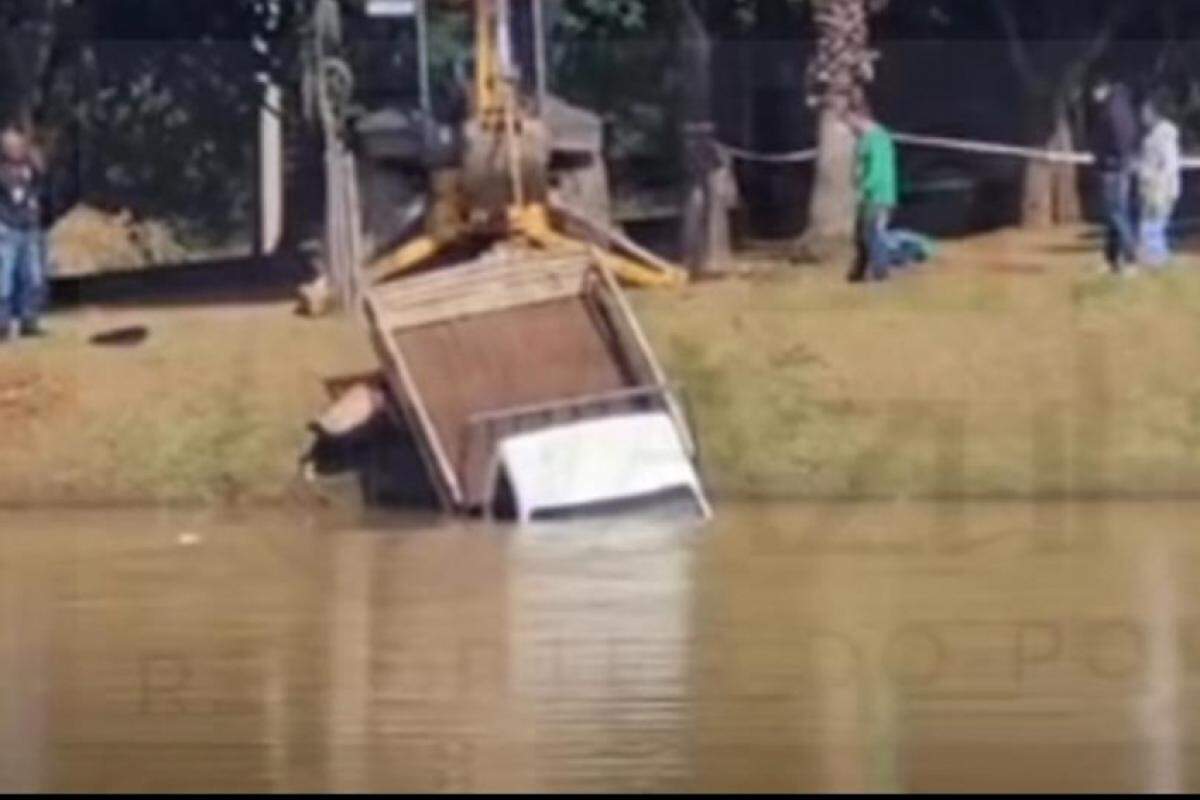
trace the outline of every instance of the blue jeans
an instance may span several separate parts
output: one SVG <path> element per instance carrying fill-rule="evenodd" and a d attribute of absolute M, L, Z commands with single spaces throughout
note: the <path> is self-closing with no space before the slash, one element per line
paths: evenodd
<path fill-rule="evenodd" d="M 888 279 L 891 257 L 888 235 L 888 226 L 891 214 L 891 208 L 870 203 L 860 205 L 858 214 L 857 233 L 857 253 L 855 266 L 850 278 L 855 281 L 868 280 L 882 281 Z"/>
<path fill-rule="evenodd" d="M 0 333 L 6 333 L 14 318 L 24 325 L 34 325 L 41 311 L 46 286 L 45 263 L 45 242 L 43 232 L 37 229 L 25 230 L 10 227 L 0 224 Z"/>
<path fill-rule="evenodd" d="M 1155 212 L 1143 211 L 1140 223 L 1140 248 L 1141 258 L 1148 266 L 1159 267 L 1164 266 L 1170 260 L 1171 252 L 1168 236 L 1168 231 L 1172 210 L 1160 211 Z"/>
<path fill-rule="evenodd" d="M 1134 264 L 1137 260 L 1137 241 L 1134 223 L 1134 173 L 1132 169 L 1104 171 L 1101 176 L 1106 230 L 1105 256 L 1110 266 L 1115 270 L 1126 264 Z"/>

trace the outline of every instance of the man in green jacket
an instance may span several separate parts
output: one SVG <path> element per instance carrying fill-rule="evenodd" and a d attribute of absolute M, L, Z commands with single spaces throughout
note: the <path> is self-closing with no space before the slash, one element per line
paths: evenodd
<path fill-rule="evenodd" d="M 852 281 L 874 280 L 878 281 L 887 280 L 890 260 L 887 234 L 889 223 L 898 202 L 898 175 L 895 143 L 887 130 L 874 119 L 866 105 L 849 110 L 846 120 L 857 136 L 856 167 L 856 186 L 858 198 L 857 249 L 856 263 L 850 277 Z"/>

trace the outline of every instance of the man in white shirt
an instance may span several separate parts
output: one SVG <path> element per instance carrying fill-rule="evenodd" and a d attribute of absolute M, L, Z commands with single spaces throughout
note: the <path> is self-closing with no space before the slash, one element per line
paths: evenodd
<path fill-rule="evenodd" d="M 1142 118 L 1146 131 L 1142 144 L 1138 165 L 1139 194 L 1141 206 L 1141 219 L 1139 229 L 1139 260 L 1147 266 L 1163 267 L 1171 256 L 1167 233 L 1173 211 L 1181 193 L 1180 158 L 1180 133 L 1178 127 L 1163 115 L 1161 103 L 1149 99 L 1142 107 Z"/>

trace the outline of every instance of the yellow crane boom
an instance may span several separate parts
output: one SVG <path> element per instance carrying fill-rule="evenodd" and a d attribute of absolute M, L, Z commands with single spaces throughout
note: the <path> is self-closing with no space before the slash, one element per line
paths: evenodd
<path fill-rule="evenodd" d="M 566 232 L 565 217 L 586 221 L 586 213 L 573 213 L 563 198 L 553 198 L 549 177 L 549 139 L 539 103 L 523 102 L 509 33 L 512 19 L 510 0 L 473 0 L 475 65 L 474 91 L 465 128 L 466 153 L 457 178 L 433 182 L 442 213 L 433 214 L 426 232 L 375 261 L 368 269 L 371 282 L 384 281 L 425 264 L 439 252 L 465 237 L 489 234 L 499 241 L 518 243 L 542 250 L 583 245 Z M 643 286 L 668 286 L 686 283 L 685 271 L 647 253 L 618 232 L 605 229 L 592 236 L 591 246 L 599 246 L 598 258 L 626 283 Z"/>

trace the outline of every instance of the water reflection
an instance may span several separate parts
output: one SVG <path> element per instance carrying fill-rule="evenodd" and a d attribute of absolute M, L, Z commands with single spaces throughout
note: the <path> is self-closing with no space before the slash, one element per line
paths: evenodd
<path fill-rule="evenodd" d="M 1029 507 L 999 504 L 952 508 L 914 505 L 732 507 L 704 532 L 623 523 L 514 532 L 409 520 L 366 526 L 270 515 L 216 520 L 164 514 L 13 515 L 0 521 L 0 789 L 281 791 L 646 790 L 1177 790 L 1195 788 L 1192 709 L 1200 630 L 1192 532 L 1200 506 L 1073 505 Z"/>

